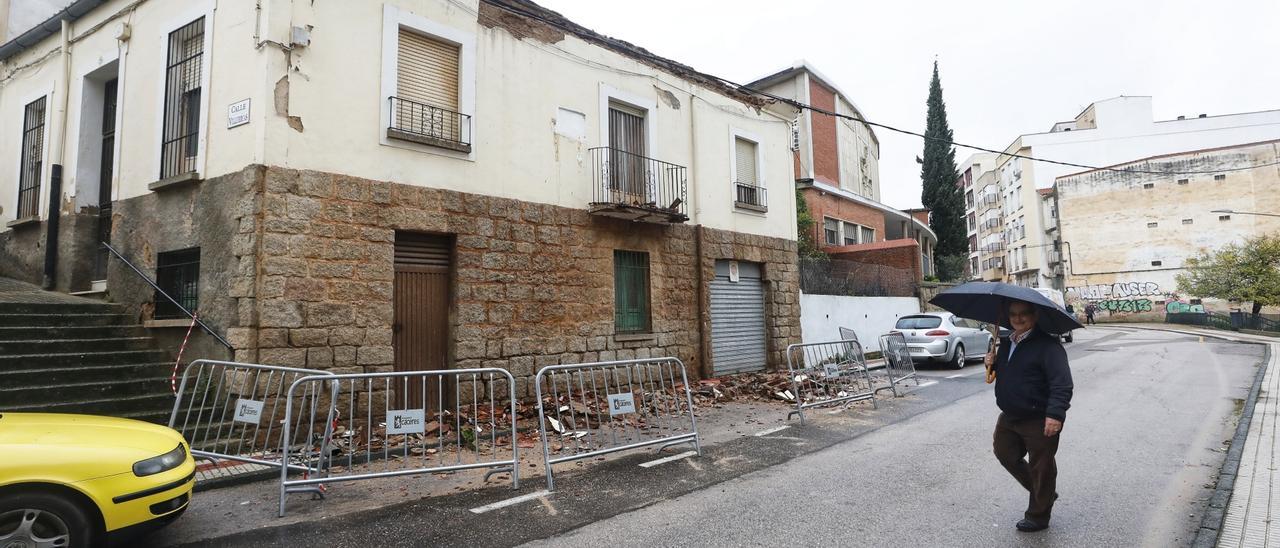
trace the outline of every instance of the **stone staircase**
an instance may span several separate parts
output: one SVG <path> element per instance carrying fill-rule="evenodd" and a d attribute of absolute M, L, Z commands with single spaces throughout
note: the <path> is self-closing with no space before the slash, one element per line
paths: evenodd
<path fill-rule="evenodd" d="M 0 278 L 0 411 L 80 413 L 126 417 L 166 424 L 174 401 L 168 384 L 173 358 L 170 352 L 160 349 L 144 328 L 119 305 L 42 291 L 34 286 Z"/>

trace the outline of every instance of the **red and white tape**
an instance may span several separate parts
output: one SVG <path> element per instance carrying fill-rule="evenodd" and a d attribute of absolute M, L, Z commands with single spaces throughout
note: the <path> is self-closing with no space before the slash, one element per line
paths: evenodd
<path fill-rule="evenodd" d="M 172 369 L 170 381 L 171 386 L 171 390 L 176 397 L 177 394 L 176 378 L 178 370 L 184 351 L 194 327 L 197 323 L 196 318 L 198 316 L 198 312 L 193 312 L 192 319 L 187 332 L 181 345 Z"/>

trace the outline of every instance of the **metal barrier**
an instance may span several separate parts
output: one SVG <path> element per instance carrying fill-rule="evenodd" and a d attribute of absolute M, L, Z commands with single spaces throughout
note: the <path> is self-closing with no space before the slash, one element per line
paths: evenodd
<path fill-rule="evenodd" d="M 211 465 L 198 467 L 201 479 L 224 477 L 281 466 L 305 473 L 316 472 L 311 461 L 291 461 L 287 456 L 290 447 L 306 443 L 310 440 L 290 438 L 287 425 L 291 405 L 315 406 L 317 395 L 313 392 L 286 401 L 285 392 L 298 379 L 314 375 L 327 376 L 326 371 L 201 359 L 190 362 L 184 369 L 168 425 L 181 433 L 188 442 L 192 454 L 198 459 L 211 461 Z M 250 465 L 228 467 L 224 461 L 233 461 Z"/>
<path fill-rule="evenodd" d="M 804 424 L 804 410 L 809 408 L 871 399 L 875 407 L 873 382 L 867 368 L 861 345 L 857 340 L 842 340 L 837 341 L 788 345 L 787 351 L 788 366 L 797 408 L 788 413 L 787 419 L 796 414 Z"/>
<path fill-rule="evenodd" d="M 309 440 L 312 432 L 322 432 L 320 443 L 299 448 L 304 461 L 313 457 L 320 461 L 321 474 L 290 478 L 287 469 L 281 468 L 279 514 L 283 518 L 288 493 L 313 491 L 316 484 L 419 474 L 490 468 L 483 478 L 510 472 L 513 490 L 519 486 L 516 391 L 514 378 L 508 371 L 496 368 L 463 369 L 352 374 L 304 377 L 295 381 L 288 390 L 289 411 L 303 407 L 292 405 L 295 399 L 330 387 L 319 406 L 313 405 L 304 417 L 285 416 L 285 437 L 294 434 L 294 428 L 306 428 Z"/>
<path fill-rule="evenodd" d="M 535 383 L 548 490 L 554 490 L 553 464 L 659 444 L 658 452 L 672 445 L 692 443 L 698 455 L 702 453 L 685 366 L 679 359 L 672 357 L 548 366 L 538 370 Z M 552 457 L 552 433 L 556 434 L 555 453 L 568 452 L 561 456 Z"/>
<path fill-rule="evenodd" d="M 881 350 L 884 357 L 886 374 L 889 382 L 888 388 L 892 390 L 896 398 L 902 395 L 897 388 L 899 383 L 912 379 L 919 385 L 919 380 L 904 336 L 900 333 L 891 333 L 879 336 Z"/>

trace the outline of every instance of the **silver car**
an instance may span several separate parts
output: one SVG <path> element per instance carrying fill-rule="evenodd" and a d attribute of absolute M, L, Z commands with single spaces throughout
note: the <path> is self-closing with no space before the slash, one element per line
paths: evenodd
<path fill-rule="evenodd" d="M 904 336 L 910 354 L 915 362 L 928 361 L 944 361 L 955 369 L 962 369 L 968 360 L 983 357 L 987 351 L 992 337 L 979 322 L 957 317 L 948 312 L 932 312 L 900 317 L 893 332 L 900 333 Z"/>

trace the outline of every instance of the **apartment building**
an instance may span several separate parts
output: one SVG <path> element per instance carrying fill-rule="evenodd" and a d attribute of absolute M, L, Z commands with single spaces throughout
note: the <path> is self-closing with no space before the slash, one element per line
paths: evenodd
<path fill-rule="evenodd" d="M 681 358 L 695 374 L 710 375 L 780 366 L 786 345 L 800 339 L 791 117 L 780 117 L 751 95 L 623 41 L 603 36 L 526 0 L 389 0 L 384 2 L 81 0 L 0 45 L 0 170 L 15 176 L 0 178 L 0 274 L 68 292 L 103 292 L 109 300 L 129 304 L 152 329 L 185 333 L 190 309 L 231 344 L 225 355 L 239 360 L 349 372 L 495 366 L 527 379 L 541 365 L 668 355 Z M 132 266 L 177 300 L 180 308 L 151 288 Z M 222 350 L 206 338 L 195 355 L 216 355 Z"/>
<path fill-rule="evenodd" d="M 880 179 L 878 166 L 880 145 L 873 129 L 865 123 L 797 108 L 785 102 L 776 102 L 767 107 L 779 116 L 792 120 L 792 165 L 798 187 L 815 221 L 813 238 L 821 250 L 839 259 L 884 266 L 909 272 L 915 281 L 934 272 L 933 253 L 936 237 L 928 226 L 928 217 L 897 209 L 880 202 Z M 827 111 L 862 119 L 863 114 L 850 97 L 813 66 L 802 60 L 792 66 L 750 83 L 748 87 Z"/>
<path fill-rule="evenodd" d="M 1171 120 L 1154 120 L 1151 97 L 1122 96 L 1093 103 L 1071 120 L 1054 124 L 1048 132 L 1018 136 L 986 169 L 994 172 L 1002 202 L 1000 210 L 1004 234 L 1005 264 L 1000 280 L 1027 286 L 1064 288 L 1061 254 L 1053 252 L 1062 246 L 1051 237 L 1054 221 L 1048 217 L 1040 191 L 1052 187 L 1058 177 L 1072 173 L 1080 168 L 1026 159 L 1033 157 L 1091 166 L 1108 166 L 1156 155 L 1256 142 L 1280 138 L 1280 110 L 1211 116 L 1203 114 Z"/>
<path fill-rule="evenodd" d="M 1143 172 L 1092 170 L 1057 178 L 1056 200 L 1060 213 L 1061 237 L 1069 267 L 1065 273 L 1068 302 L 1091 302 L 1098 306 L 1104 319 L 1161 321 L 1167 312 L 1226 311 L 1236 304 L 1177 292 L 1176 275 L 1185 272 L 1185 261 L 1203 250 L 1211 250 L 1252 237 L 1280 232 L 1280 203 L 1280 139 L 1257 143 L 1176 153 L 1145 158 L 1109 167 Z M 1144 172 L 1172 172 L 1167 176 Z M 1247 213 L 1269 213 L 1273 215 L 1252 215 Z"/>

